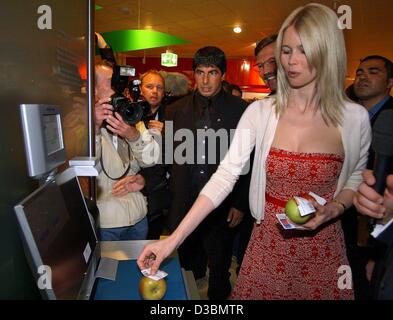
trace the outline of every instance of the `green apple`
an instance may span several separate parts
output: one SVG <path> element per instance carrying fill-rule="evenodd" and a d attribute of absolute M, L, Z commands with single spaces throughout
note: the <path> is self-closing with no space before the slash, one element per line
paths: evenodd
<path fill-rule="evenodd" d="M 289 219 L 293 222 L 299 225 L 306 223 L 313 215 L 312 214 L 304 216 L 301 216 L 299 210 L 298 206 L 295 200 L 296 199 L 291 198 L 286 204 L 285 208 L 285 212 Z"/>
<path fill-rule="evenodd" d="M 159 280 L 154 280 L 148 277 L 144 276 L 143 275 L 139 283 L 139 290 L 140 294 L 144 300 L 161 300 L 164 296 L 166 292 L 167 288 L 166 281 L 164 278 Z"/>

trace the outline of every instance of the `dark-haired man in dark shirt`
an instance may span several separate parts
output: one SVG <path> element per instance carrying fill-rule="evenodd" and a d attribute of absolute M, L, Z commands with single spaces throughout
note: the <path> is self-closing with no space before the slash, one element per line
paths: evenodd
<path fill-rule="evenodd" d="M 196 52 L 193 59 L 193 68 L 197 90 L 167 107 L 165 114 L 166 121 L 173 121 L 173 127 L 174 133 L 183 129 L 190 129 L 193 133 L 193 161 L 178 164 L 175 157 L 171 170 L 170 185 L 172 199 L 168 222 L 171 232 L 177 227 L 197 197 L 202 188 L 216 170 L 221 159 L 225 154 L 220 153 L 223 143 L 229 144 L 230 130 L 235 129 L 240 118 L 247 105 L 245 101 L 226 92 L 222 88 L 222 82 L 226 69 L 226 58 L 224 52 L 216 47 L 203 47 Z M 206 273 L 207 263 L 209 268 L 209 282 L 208 295 L 209 299 L 226 299 L 231 291 L 229 268 L 231 264 L 233 237 L 233 228 L 240 223 L 243 217 L 244 206 L 248 204 L 248 187 L 236 191 L 236 186 L 231 196 L 222 204 L 191 234 L 178 249 L 181 265 L 187 270 L 192 270 L 196 279 L 203 278 Z M 214 138 L 217 143 L 215 147 L 209 147 L 209 137 L 198 138 L 197 132 L 216 132 L 223 129 L 227 137 L 223 139 Z M 174 141 L 173 147 L 175 151 L 179 145 L 188 142 L 184 140 Z M 212 155 L 215 160 L 210 162 Z"/>

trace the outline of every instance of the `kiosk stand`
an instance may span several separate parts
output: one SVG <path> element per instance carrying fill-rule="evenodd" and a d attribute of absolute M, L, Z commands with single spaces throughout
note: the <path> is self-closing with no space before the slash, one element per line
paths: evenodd
<path fill-rule="evenodd" d="M 94 221 L 90 214 L 77 177 L 77 171 L 86 172 L 86 167 L 94 168 L 97 162 L 94 158 L 76 158 L 70 161 L 74 166 L 56 175 L 56 168 L 65 162 L 65 152 L 59 107 L 44 105 L 25 105 L 20 106 L 29 176 L 43 180 L 40 187 L 14 207 L 23 242 L 25 253 L 43 299 L 65 299 L 130 300 L 141 299 L 138 291 L 140 279 L 142 275 L 136 264 L 136 258 L 147 241 L 117 241 L 100 243 L 97 239 Z M 181 269 L 177 256 L 171 256 L 162 265 L 162 269 L 167 272 L 167 291 L 164 299 L 178 300 L 199 299 L 194 278 L 191 273 Z"/>

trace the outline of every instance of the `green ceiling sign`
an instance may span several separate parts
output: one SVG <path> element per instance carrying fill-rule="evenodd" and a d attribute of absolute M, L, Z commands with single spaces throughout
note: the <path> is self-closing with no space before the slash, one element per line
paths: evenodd
<path fill-rule="evenodd" d="M 95 5 L 95 10 L 97 11 L 102 9 L 104 7 L 97 5 Z"/>
<path fill-rule="evenodd" d="M 185 40 L 165 33 L 150 30 L 119 30 L 110 32 L 102 33 L 102 35 L 106 41 L 112 48 L 116 52 L 120 52 L 138 50 L 174 45 L 185 44 L 189 42 Z"/>

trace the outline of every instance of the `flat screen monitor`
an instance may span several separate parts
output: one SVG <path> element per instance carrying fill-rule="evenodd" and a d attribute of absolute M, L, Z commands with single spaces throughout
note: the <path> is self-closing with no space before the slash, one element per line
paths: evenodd
<path fill-rule="evenodd" d="M 15 206 L 15 210 L 23 241 L 25 252 L 42 297 L 46 299 L 87 299 L 94 282 L 94 273 L 99 253 L 93 219 L 89 213 L 77 178 L 73 169 L 69 168 L 49 181 Z"/>
<path fill-rule="evenodd" d="M 21 120 L 24 139 L 26 156 L 29 176 L 34 177 L 41 177 L 50 172 L 66 161 L 66 155 L 60 110 L 58 106 L 38 104 L 20 104 L 20 110 Z"/>
<path fill-rule="evenodd" d="M 44 114 L 42 118 L 43 119 L 44 135 L 46 151 L 47 155 L 49 156 L 53 154 L 58 151 L 62 150 L 64 148 L 64 144 L 62 135 L 61 124 L 60 114 Z"/>

